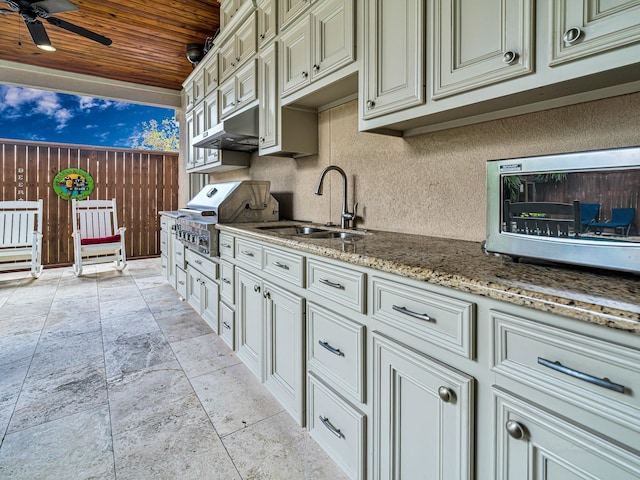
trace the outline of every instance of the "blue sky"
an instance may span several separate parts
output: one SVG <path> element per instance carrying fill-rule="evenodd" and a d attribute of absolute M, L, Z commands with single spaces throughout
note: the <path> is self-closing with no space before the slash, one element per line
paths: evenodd
<path fill-rule="evenodd" d="M 160 123 L 165 118 L 174 119 L 174 110 L 82 96 L 64 94 L 47 91 L 4 85 L 0 85 L 0 138 L 15 140 L 38 141 L 124 148 L 130 148 L 142 129 L 142 123 L 155 119 Z"/>

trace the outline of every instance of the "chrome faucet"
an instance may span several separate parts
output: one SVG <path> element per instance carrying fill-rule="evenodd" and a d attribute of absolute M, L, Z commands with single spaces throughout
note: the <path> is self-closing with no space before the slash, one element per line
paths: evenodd
<path fill-rule="evenodd" d="M 347 209 L 347 178 L 344 170 L 339 167 L 331 164 L 322 171 L 320 177 L 315 193 L 317 195 L 322 195 L 324 177 L 329 171 L 334 170 L 338 172 L 341 175 L 343 183 L 343 201 L 341 217 L 341 229 L 354 228 L 352 223 L 356 217 L 357 202 L 354 206 L 354 212 L 349 212 Z"/>

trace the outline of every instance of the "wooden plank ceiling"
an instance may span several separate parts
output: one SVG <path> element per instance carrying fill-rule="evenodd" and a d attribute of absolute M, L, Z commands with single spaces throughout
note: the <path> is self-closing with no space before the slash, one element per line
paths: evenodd
<path fill-rule="evenodd" d="M 190 0 L 186 1 L 168 0 L 71 0 L 80 10 L 52 15 L 112 39 L 113 43 L 109 46 L 105 46 L 43 21 L 55 52 L 48 52 L 38 49 L 33 43 L 22 17 L 17 14 L 0 15 L 0 59 L 25 64 L 175 90 L 180 90 L 182 81 L 189 75 L 193 67 L 186 57 L 186 45 L 190 43 L 204 44 L 206 37 L 214 35 L 219 25 L 219 2 L 212 0 Z M 9 9 L 8 5 L 0 1 L 0 8 Z"/>

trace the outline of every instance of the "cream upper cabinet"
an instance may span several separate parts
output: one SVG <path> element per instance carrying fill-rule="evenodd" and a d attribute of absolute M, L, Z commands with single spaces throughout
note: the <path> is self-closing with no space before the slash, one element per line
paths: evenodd
<path fill-rule="evenodd" d="M 311 33 L 313 41 L 312 64 L 310 74 L 313 81 L 326 75 L 355 60 L 355 37 L 353 0 L 326 0 L 317 4 L 311 12 Z"/>
<path fill-rule="evenodd" d="M 277 126 L 278 118 L 277 77 L 277 58 L 276 54 L 277 44 L 276 41 L 260 53 L 258 61 L 259 103 L 259 148 L 262 149 L 274 146 L 277 140 L 276 130 Z"/>
<path fill-rule="evenodd" d="M 220 86 L 219 93 L 219 105 L 220 119 L 223 119 L 254 101 L 257 97 L 257 91 L 256 60 L 252 60 L 237 71 L 232 77 L 228 79 Z"/>
<path fill-rule="evenodd" d="M 473 462 L 473 420 L 474 403 L 472 378 L 388 338 L 374 333 L 373 338 L 373 406 L 373 476 L 374 480 L 401 479 L 409 480 L 417 477 L 456 480 L 475 478 Z"/>
<path fill-rule="evenodd" d="M 362 118 L 367 119 L 425 103 L 424 73 L 425 57 L 425 2 L 420 0 L 364 0 L 364 36 L 362 82 L 361 86 Z"/>
<path fill-rule="evenodd" d="M 555 65 L 596 54 L 640 41 L 640 3 L 636 0 L 558 0 L 553 2 L 552 21 L 552 56 L 550 64 Z"/>
<path fill-rule="evenodd" d="M 257 11 L 257 34 L 258 48 L 260 49 L 267 45 L 277 34 L 278 30 L 277 28 L 276 8 L 276 0 L 262 0 L 258 2 Z"/>
<path fill-rule="evenodd" d="M 316 80 L 336 71 L 341 67 L 355 61 L 354 18 L 353 0 L 326 0 L 316 4 L 308 16 L 302 18 L 282 36 L 282 65 L 283 69 L 282 90 L 283 97 L 307 85 Z"/>
<path fill-rule="evenodd" d="M 293 20 L 310 6 L 312 2 L 311 0 L 278 0 L 278 21 L 280 30 L 282 30 L 288 26 Z"/>
<path fill-rule="evenodd" d="M 310 51 L 310 24 L 306 19 L 281 36 L 281 67 L 282 95 L 292 92 L 309 83 Z"/>
<path fill-rule="evenodd" d="M 214 93 L 219 84 L 218 69 L 218 59 L 217 52 L 211 52 L 210 56 L 205 56 L 203 68 L 204 91 L 205 99 L 209 96 Z"/>
<path fill-rule="evenodd" d="M 223 43 L 220 48 L 219 59 L 219 73 L 220 81 L 224 81 L 238 68 L 248 60 L 254 57 L 257 50 L 257 41 L 256 37 L 257 21 L 256 15 L 252 14 L 238 29 L 232 37 L 228 37 Z"/>
<path fill-rule="evenodd" d="M 432 34 L 431 63 L 431 98 L 436 99 L 533 72 L 533 52 L 534 16 L 532 0 L 514 0 L 507 2 L 500 0 L 486 0 L 470 2 L 461 2 L 453 0 L 434 0 L 430 3 L 432 10 L 428 16 L 429 22 L 428 31 Z"/>
<path fill-rule="evenodd" d="M 244 14 L 254 8 L 255 4 L 254 0 L 223 0 L 220 2 L 220 27 L 221 31 L 231 28 L 234 23 L 238 21 L 238 18 L 242 18 Z"/>

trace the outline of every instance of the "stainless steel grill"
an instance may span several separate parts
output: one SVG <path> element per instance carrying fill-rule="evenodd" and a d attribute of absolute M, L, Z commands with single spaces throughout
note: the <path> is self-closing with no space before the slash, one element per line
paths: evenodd
<path fill-rule="evenodd" d="M 179 211 L 182 216 L 176 219 L 176 234 L 178 239 L 189 248 L 208 256 L 218 256 L 218 231 L 214 226 L 219 223 L 232 223 L 277 221 L 279 217 L 279 203 L 270 193 L 270 181 L 238 181 L 212 184 L 206 186 Z"/>

